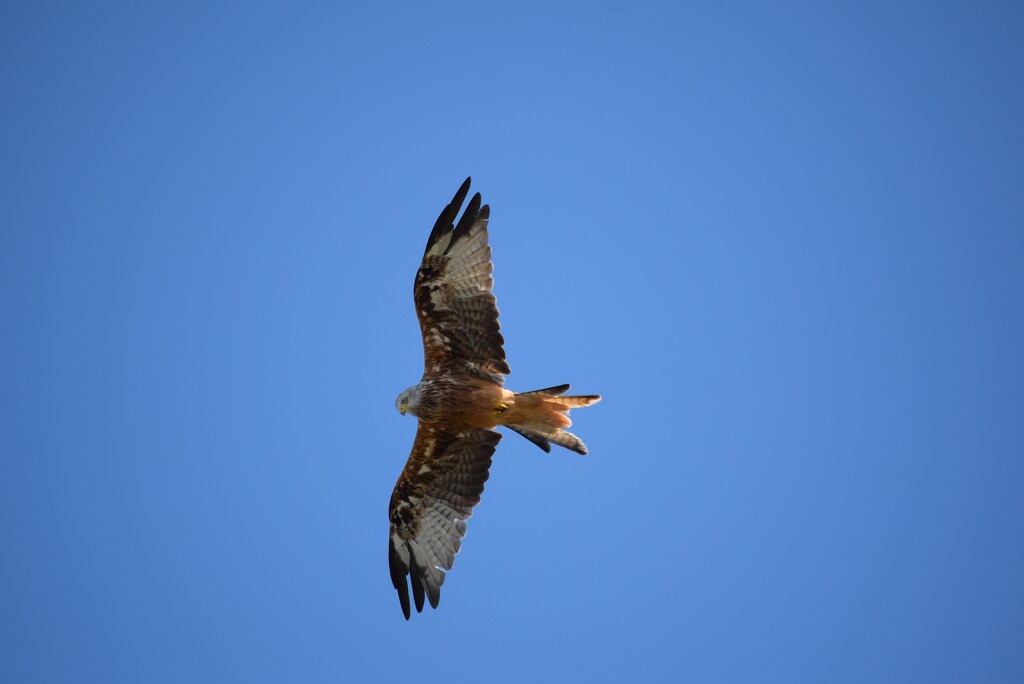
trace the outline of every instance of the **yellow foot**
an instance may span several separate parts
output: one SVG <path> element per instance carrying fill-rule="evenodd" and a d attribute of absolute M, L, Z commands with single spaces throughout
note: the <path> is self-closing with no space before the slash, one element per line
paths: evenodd
<path fill-rule="evenodd" d="M 503 414 L 508 408 L 507 404 L 501 403 L 497 403 L 494 409 L 494 415 L 499 416 Z"/>

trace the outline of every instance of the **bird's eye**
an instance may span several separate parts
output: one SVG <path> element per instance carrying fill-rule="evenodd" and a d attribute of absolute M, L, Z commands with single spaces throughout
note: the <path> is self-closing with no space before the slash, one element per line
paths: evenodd
<path fill-rule="evenodd" d="M 408 404 L 408 398 L 404 398 L 400 401 L 404 405 Z"/>

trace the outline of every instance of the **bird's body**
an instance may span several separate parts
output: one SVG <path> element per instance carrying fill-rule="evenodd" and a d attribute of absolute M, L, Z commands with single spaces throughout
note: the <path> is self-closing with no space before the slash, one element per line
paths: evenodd
<path fill-rule="evenodd" d="M 419 424 L 412 452 L 391 496 L 389 559 L 391 576 L 407 620 L 411 616 L 408 576 L 417 610 L 422 610 L 425 596 L 436 609 L 445 573 L 451 569 L 474 506 L 479 502 L 494 450 L 501 437 L 493 428 L 507 426 L 548 452 L 552 443 L 586 455 L 584 442 L 564 429 L 570 426 L 569 410 L 599 402 L 598 395 L 566 396 L 569 384 L 517 394 L 502 387 L 509 370 L 500 334 L 487 235 L 489 209 L 476 193 L 456 226 L 454 221 L 469 189 L 469 178 L 441 213 L 430 236 L 414 285 L 414 297 L 424 345 L 424 372 L 420 383 L 403 391 L 395 402 L 399 412 L 418 416 Z"/>
<path fill-rule="evenodd" d="M 472 375 L 448 374 L 424 379 L 417 385 L 407 391 L 418 398 L 415 407 L 408 409 L 408 413 L 428 422 L 445 426 L 453 430 L 473 428 L 492 428 L 498 425 L 496 410 L 511 393 L 494 383 Z"/>

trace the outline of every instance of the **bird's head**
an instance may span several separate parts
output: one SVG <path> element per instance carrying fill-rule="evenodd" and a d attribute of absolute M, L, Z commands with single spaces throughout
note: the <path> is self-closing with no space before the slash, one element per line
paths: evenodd
<path fill-rule="evenodd" d="M 396 407 L 400 413 L 404 415 L 408 413 L 412 415 L 417 415 L 417 409 L 419 401 L 418 385 L 402 391 L 396 400 Z"/>

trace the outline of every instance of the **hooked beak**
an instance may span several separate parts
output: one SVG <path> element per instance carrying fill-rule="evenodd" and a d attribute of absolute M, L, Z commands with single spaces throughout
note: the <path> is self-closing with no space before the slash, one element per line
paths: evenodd
<path fill-rule="evenodd" d="M 399 412 L 404 416 L 406 413 L 407 407 L 405 406 L 400 406 L 399 408 Z"/>

